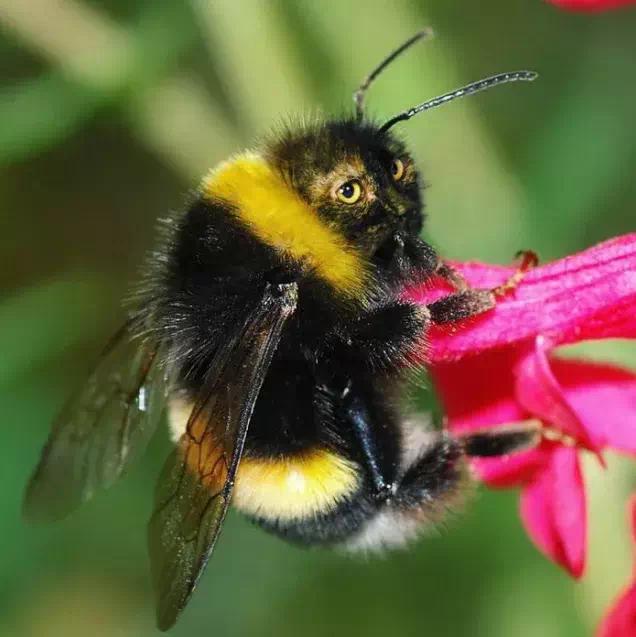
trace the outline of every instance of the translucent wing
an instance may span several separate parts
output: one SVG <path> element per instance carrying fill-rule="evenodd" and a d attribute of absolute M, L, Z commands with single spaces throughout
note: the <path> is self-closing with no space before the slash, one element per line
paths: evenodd
<path fill-rule="evenodd" d="M 63 409 L 55 423 L 27 489 L 24 504 L 24 515 L 32 521 L 49 521 L 63 518 L 98 491 L 113 484 L 136 456 L 144 449 L 161 415 L 165 401 L 165 381 L 156 348 L 133 339 L 130 321 L 123 326 L 108 345 L 96 367 L 84 385 Z"/>
<path fill-rule="evenodd" d="M 273 355 L 278 345 L 284 324 L 296 308 L 297 288 L 294 283 L 267 287 L 257 307 L 216 355 L 203 388 L 193 408 L 180 443 L 168 459 L 158 485 L 154 513 L 149 524 L 149 547 L 154 581 L 158 599 L 157 617 L 159 628 L 165 630 L 172 626 L 187 603 L 210 557 L 227 511 L 253 408 Z"/>

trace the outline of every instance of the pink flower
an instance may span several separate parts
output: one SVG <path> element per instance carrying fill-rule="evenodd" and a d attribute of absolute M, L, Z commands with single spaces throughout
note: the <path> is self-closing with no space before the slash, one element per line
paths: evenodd
<path fill-rule="evenodd" d="M 629 4 L 633 4 L 636 0 L 550 0 L 551 3 L 555 5 L 568 10 L 594 12 L 617 8 Z"/>
<path fill-rule="evenodd" d="M 633 571 L 631 584 L 626 588 L 615 602 L 601 623 L 597 635 L 599 637 L 628 637 L 636 635 L 636 564 Z M 630 502 L 629 510 L 630 524 L 634 542 L 636 545 L 636 496 L 633 496 Z"/>
<path fill-rule="evenodd" d="M 584 572 L 586 545 L 586 506 L 584 485 L 579 463 L 580 454 L 588 450 L 599 457 L 606 448 L 636 454 L 636 374 L 611 365 L 561 359 L 551 353 L 557 346 L 589 339 L 636 338 L 636 233 L 611 240 L 584 252 L 529 271 L 517 288 L 490 312 L 456 326 L 432 329 L 426 356 L 433 381 L 443 403 L 451 430 L 461 432 L 532 420 L 541 423 L 544 436 L 538 448 L 506 457 L 475 460 L 474 469 L 490 487 L 521 487 L 521 518 L 531 538 L 543 552 L 578 578 Z M 492 288 L 502 283 L 515 269 L 467 262 L 455 266 L 474 287 Z M 417 302 L 428 302 L 449 291 L 441 285 L 411 289 L 407 296 Z"/>

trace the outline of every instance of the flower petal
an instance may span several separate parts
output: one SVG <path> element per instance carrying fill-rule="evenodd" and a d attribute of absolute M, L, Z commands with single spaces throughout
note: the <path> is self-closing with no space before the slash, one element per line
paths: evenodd
<path fill-rule="evenodd" d="M 554 445 L 548 466 L 523 490 L 521 498 L 521 517 L 529 534 L 541 551 L 566 569 L 574 577 L 579 578 L 584 571 L 587 533 L 585 492 L 576 449 Z"/>
<path fill-rule="evenodd" d="M 535 349 L 521 359 L 516 368 L 516 377 L 515 388 L 518 401 L 527 411 L 537 416 L 546 423 L 556 427 L 563 433 L 573 438 L 580 444 L 591 450 L 599 451 L 596 441 L 590 434 L 577 413 L 569 403 L 557 380 L 552 372 L 546 352 L 550 349 L 552 344 L 544 337 L 540 336 L 535 339 Z"/>
<path fill-rule="evenodd" d="M 468 431 L 526 419 L 528 415 L 517 402 L 515 396 L 515 381 L 512 370 L 521 353 L 512 349 L 489 352 L 480 356 L 466 358 L 460 363 L 437 364 L 430 367 L 430 373 L 439 396 L 444 406 L 449 428 L 457 432 Z"/>
<path fill-rule="evenodd" d="M 602 621 L 597 633 L 597 637 L 624 637 L 636 635 L 636 566 L 632 577 L 633 582 L 618 598 L 614 603 Z M 636 495 L 630 499 L 629 510 L 630 523 L 633 541 L 636 545 Z"/>
<path fill-rule="evenodd" d="M 597 448 L 607 446 L 636 455 L 636 376 L 633 372 L 610 365 L 571 360 L 551 358 L 551 369 L 567 401 L 578 415 L 585 429 L 593 439 Z"/>
<path fill-rule="evenodd" d="M 491 348 L 520 343 L 542 333 L 557 345 L 586 339 L 618 337 L 636 337 L 636 234 L 630 234 L 606 242 L 580 253 L 534 269 L 528 272 L 513 293 L 500 300 L 494 310 L 458 325 L 432 328 L 429 333 L 430 345 L 426 353 L 430 363 L 453 360 Z M 504 282 L 515 269 L 474 263 L 454 265 L 474 287 L 492 288 Z M 442 283 L 432 287 L 429 283 L 406 290 L 405 296 L 415 302 L 425 304 L 438 297 L 448 287 Z"/>
<path fill-rule="evenodd" d="M 550 0 L 551 3 L 562 8 L 570 10 L 594 12 L 617 8 L 623 6 L 634 3 L 636 0 Z"/>
<path fill-rule="evenodd" d="M 636 635 L 636 584 L 633 584 L 620 595 L 604 618 L 597 633 L 597 637 L 628 637 Z"/>
<path fill-rule="evenodd" d="M 515 349 L 489 352 L 482 355 L 463 359 L 461 363 L 450 363 L 434 365 L 430 370 L 435 387 L 444 406 L 448 428 L 457 433 L 483 429 L 520 422 L 528 418 L 528 414 L 517 402 L 514 393 L 513 366 L 521 354 Z M 536 470 L 545 463 L 544 454 L 535 449 L 496 458 L 474 459 L 471 464 L 478 477 L 493 487 L 519 486 L 532 478 Z"/>
<path fill-rule="evenodd" d="M 523 486 L 534 480 L 537 474 L 549 464 L 552 450 L 547 448 L 547 444 L 543 444 L 534 449 L 498 457 L 473 459 L 471 465 L 478 478 L 492 488 L 502 488 Z"/>

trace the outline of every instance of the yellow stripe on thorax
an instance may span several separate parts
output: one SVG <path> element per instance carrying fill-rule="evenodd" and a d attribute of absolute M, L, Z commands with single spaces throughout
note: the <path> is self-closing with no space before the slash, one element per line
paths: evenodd
<path fill-rule="evenodd" d="M 216 168 L 202 182 L 202 192 L 207 199 L 220 199 L 230 204 L 237 216 L 257 238 L 295 260 L 305 264 L 344 296 L 356 299 L 364 297 L 367 271 L 367 264 L 354 248 L 348 244 L 344 237 L 321 221 L 316 213 L 261 156 L 253 153 L 245 153 L 234 158 Z"/>

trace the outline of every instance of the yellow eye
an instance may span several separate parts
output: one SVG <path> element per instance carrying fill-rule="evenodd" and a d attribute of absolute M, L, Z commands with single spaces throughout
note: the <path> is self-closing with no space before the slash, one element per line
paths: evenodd
<path fill-rule="evenodd" d="M 404 164 L 401 159 L 396 158 L 392 160 L 391 167 L 391 173 L 394 181 L 400 181 L 404 175 Z"/>
<path fill-rule="evenodd" d="M 356 180 L 350 180 L 339 187 L 337 191 L 337 198 L 342 202 L 348 204 L 354 204 L 360 199 L 362 192 L 362 188 L 360 182 Z"/>

